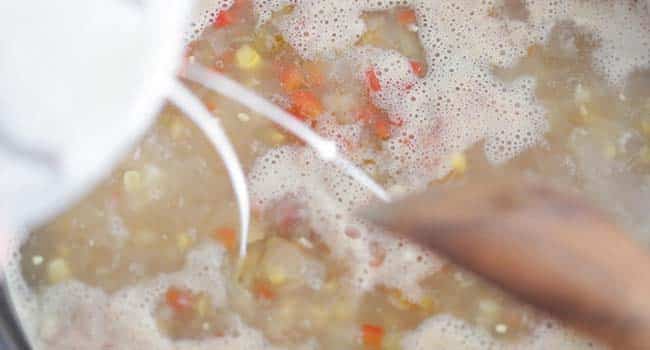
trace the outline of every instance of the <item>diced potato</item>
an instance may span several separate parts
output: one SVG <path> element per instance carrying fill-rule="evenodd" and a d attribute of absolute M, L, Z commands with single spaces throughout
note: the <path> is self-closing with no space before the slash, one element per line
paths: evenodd
<path fill-rule="evenodd" d="M 302 284 L 311 285 L 314 280 L 323 280 L 325 275 L 325 267 L 317 260 L 309 257 L 304 254 L 299 247 L 282 238 L 272 237 L 267 243 L 266 251 L 260 265 L 261 270 L 268 280 L 272 283 L 276 282 L 281 283 L 292 282 Z"/>
<path fill-rule="evenodd" d="M 125 191 L 129 193 L 134 193 L 142 188 L 142 177 L 139 171 L 133 170 L 129 170 L 123 173 L 123 183 Z"/>
<path fill-rule="evenodd" d="M 507 333 L 508 329 L 508 327 L 506 324 L 500 323 L 495 326 L 495 332 L 499 334 L 503 334 Z"/>
<path fill-rule="evenodd" d="M 68 280 L 71 276 L 71 272 L 69 268 L 68 263 L 62 258 L 58 258 L 51 260 L 47 267 L 47 273 L 49 282 L 53 284 L 59 283 Z"/>
<path fill-rule="evenodd" d="M 241 112 L 237 114 L 237 118 L 241 121 L 244 122 L 248 122 L 250 119 L 250 115 L 246 113 L 242 112 Z"/>

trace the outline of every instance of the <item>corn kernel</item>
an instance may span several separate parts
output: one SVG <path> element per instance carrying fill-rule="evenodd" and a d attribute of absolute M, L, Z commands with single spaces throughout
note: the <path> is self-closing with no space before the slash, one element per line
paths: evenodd
<path fill-rule="evenodd" d="M 182 234 L 177 235 L 176 240 L 177 245 L 180 251 L 186 251 L 190 246 L 192 242 L 192 240 L 190 236 L 186 234 L 182 233 Z"/>
<path fill-rule="evenodd" d="M 279 285 L 284 283 L 287 279 L 286 275 L 282 272 L 278 270 L 274 269 L 268 273 L 267 277 L 269 281 L 270 282 L 274 285 Z"/>
<path fill-rule="evenodd" d="M 508 329 L 507 325 L 503 324 L 504 323 L 500 323 L 495 326 L 495 332 L 499 334 L 505 334 L 508 330 Z"/>
<path fill-rule="evenodd" d="M 420 308 L 425 311 L 429 312 L 434 311 L 435 307 L 435 303 L 432 297 L 428 296 L 425 296 L 420 299 L 419 304 Z"/>
<path fill-rule="evenodd" d="M 248 122 L 250 119 L 250 115 L 249 115 L 246 113 L 241 112 L 237 114 L 237 117 L 240 121 L 244 122 Z"/>
<path fill-rule="evenodd" d="M 495 301 L 488 299 L 484 299 L 479 302 L 478 307 L 480 311 L 483 315 L 487 316 L 490 318 L 495 317 L 499 312 L 500 314 L 501 307 Z"/>
<path fill-rule="evenodd" d="M 451 165 L 455 173 L 460 174 L 464 174 L 467 168 L 467 161 L 465 155 L 462 153 L 456 153 L 458 154 L 454 154 L 451 158 Z"/>
<path fill-rule="evenodd" d="M 132 193 L 137 191 L 142 188 L 142 177 L 139 171 L 132 170 L 128 170 L 123 175 L 123 182 L 124 188 L 128 193 Z"/>
<path fill-rule="evenodd" d="M 275 143 L 275 144 L 279 144 L 283 143 L 286 139 L 286 136 L 283 134 L 279 132 L 273 132 L 271 135 L 271 141 Z"/>
<path fill-rule="evenodd" d="M 235 54 L 236 64 L 237 62 L 238 67 L 242 69 L 249 70 L 253 69 L 259 66 L 261 62 L 261 58 L 259 54 L 252 47 L 248 45 L 244 45 L 239 48 Z"/>
<path fill-rule="evenodd" d="M 38 266 L 42 264 L 44 260 L 44 258 L 42 256 L 38 255 L 32 257 L 32 261 L 33 265 Z"/>
<path fill-rule="evenodd" d="M 650 119 L 646 119 L 642 121 L 641 122 L 641 130 L 646 136 L 650 137 Z"/>
<path fill-rule="evenodd" d="M 47 269 L 48 279 L 50 283 L 54 284 L 62 282 L 70 278 L 71 277 L 71 273 L 67 263 L 64 259 L 60 258 L 56 258 L 49 263 Z"/>
<path fill-rule="evenodd" d="M 203 318 L 206 314 L 209 306 L 209 301 L 207 296 L 206 295 L 202 295 L 196 303 L 195 308 L 199 316 L 199 317 Z"/>

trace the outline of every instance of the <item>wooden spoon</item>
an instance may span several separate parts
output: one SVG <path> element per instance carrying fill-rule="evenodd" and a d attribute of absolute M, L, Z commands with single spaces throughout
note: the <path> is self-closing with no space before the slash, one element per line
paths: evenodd
<path fill-rule="evenodd" d="M 650 349 L 650 255 L 609 220 L 605 214 L 578 197 L 535 181 L 509 178 L 469 184 L 455 188 L 432 190 L 388 204 L 372 207 L 363 212 L 364 216 L 379 225 L 414 240 L 487 279 L 523 300 L 606 341 L 617 349 Z"/>

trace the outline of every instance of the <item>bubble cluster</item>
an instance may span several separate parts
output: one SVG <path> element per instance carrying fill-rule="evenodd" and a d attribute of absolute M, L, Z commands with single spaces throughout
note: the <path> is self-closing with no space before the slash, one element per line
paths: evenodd
<path fill-rule="evenodd" d="M 591 350 L 604 349 L 604 347 L 596 345 L 590 341 L 578 336 L 574 333 L 566 330 L 556 322 L 550 321 L 542 322 L 533 332 L 531 336 L 509 343 L 496 341 L 486 330 L 455 318 L 449 315 L 440 315 L 427 319 L 415 330 L 406 335 L 401 344 L 406 349 L 421 350 L 435 348 L 461 350 L 478 350 L 482 349 L 499 350 L 514 350 L 518 349 L 537 350 L 553 349 L 558 350 Z"/>
<path fill-rule="evenodd" d="M 184 34 L 184 39 L 188 43 L 197 39 L 202 33 L 205 28 L 215 21 L 220 11 L 228 9 L 233 5 L 235 0 L 196 0 L 189 25 Z"/>
<path fill-rule="evenodd" d="M 35 349 L 101 349 L 105 348 L 126 349 L 272 349 L 260 332 L 251 328 L 237 318 L 231 334 L 199 341 L 173 341 L 161 332 L 156 324 L 154 311 L 167 289 L 173 286 L 196 292 L 207 292 L 215 306 L 223 306 L 227 303 L 225 279 L 222 275 L 221 268 L 225 254 L 222 246 L 204 245 L 197 248 L 189 254 L 184 268 L 179 272 L 162 275 L 152 280 L 122 289 L 113 294 L 109 294 L 98 288 L 89 286 L 77 281 L 69 281 L 48 287 L 36 298 L 23 279 L 19 267 L 19 253 L 12 257 L 7 273 L 11 281 L 12 295 L 27 333 L 34 342 Z"/>
<path fill-rule="evenodd" d="M 620 86 L 627 75 L 637 68 L 647 67 L 650 62 L 650 14 L 648 2 L 640 1 L 609 1 L 596 4 L 591 4 L 579 2 L 572 3 L 569 15 L 578 25 L 583 27 L 586 32 L 594 34 L 599 42 L 594 54 L 594 65 L 613 85 Z"/>
<path fill-rule="evenodd" d="M 416 1 L 403 3 L 417 10 L 419 28 L 418 34 L 426 53 L 428 72 L 421 79 L 410 73 L 407 58 L 394 51 L 352 45 L 363 31 L 363 26 L 354 17 L 365 11 L 393 7 L 397 2 L 359 2 L 351 3 L 327 2 L 306 6 L 298 2 L 291 18 L 279 25 L 288 40 L 304 58 L 325 57 L 352 66 L 358 80 L 364 81 L 364 72 L 370 69 L 376 71 L 382 90 L 371 95 L 373 102 L 392 116 L 401 118 L 397 136 L 385 142 L 382 152 L 361 147 L 359 125 L 333 126 L 327 117 L 319 126 L 320 133 L 338 142 L 350 158 L 357 160 L 372 159 L 374 165 L 368 170 L 390 175 L 394 185 L 414 189 L 449 172 L 449 156 L 483 140 L 486 159 L 495 164 L 502 163 L 541 141 L 548 128 L 543 109 L 534 96 L 535 80 L 527 77 L 506 83 L 495 78 L 491 71 L 496 66 L 510 66 L 526 55 L 528 47 L 534 44 L 545 44 L 554 26 L 561 21 L 573 21 L 599 42 L 593 63 L 615 85 L 634 68 L 648 63 L 648 24 L 646 4 L 622 2 L 598 3 L 525 1 L 525 17 L 516 18 L 494 16 L 489 12 L 498 4 L 472 1 L 438 2 Z M 377 281 L 390 286 L 404 287 L 414 295 L 419 288 L 409 285 L 426 269 L 435 270 L 435 259 L 428 260 L 421 271 L 409 258 L 423 254 L 412 245 L 385 237 L 380 232 L 346 215 L 353 203 L 363 203 L 365 197 L 351 184 L 346 188 L 344 182 L 320 191 L 332 175 L 314 156 L 302 164 L 297 159 L 310 151 L 286 148 L 272 151 L 257 162 L 251 177 L 254 198 L 263 206 L 277 196 L 294 191 L 307 198 L 309 211 L 317 217 L 312 226 L 334 250 L 353 255 L 351 266 L 366 266 L 354 277 L 363 291 Z M 422 325 L 422 332 L 407 339 L 405 348 L 428 348 L 435 344 L 456 349 L 501 348 L 490 335 L 451 317 L 443 316 Z M 591 343 L 576 338 L 553 325 L 539 328 L 520 348 L 593 348 Z M 383 251 L 381 267 L 368 268 L 380 240 Z M 331 15 L 336 13 L 352 25 L 343 31 Z M 565 43 L 567 55 L 579 55 L 572 43 Z M 404 278 L 404 266 L 409 266 L 410 278 Z M 282 5 L 275 3 L 268 13 Z"/>
<path fill-rule="evenodd" d="M 524 57 L 530 45 L 546 43 L 553 28 L 558 22 L 573 21 L 599 42 L 594 63 L 614 85 L 630 71 L 647 60 L 646 40 L 638 36 L 650 34 L 644 26 L 650 23 L 640 5 L 567 2 L 527 1 L 522 17 L 499 16 L 493 13 L 499 2 L 456 1 L 452 2 L 406 1 L 310 2 L 295 2 L 292 14 L 276 23 L 289 43 L 306 59 L 325 58 L 333 62 L 335 76 L 340 68 L 345 78 L 349 66 L 358 81 L 364 82 L 366 71 L 374 70 L 382 89 L 370 94 L 374 104 L 387 112 L 399 126 L 396 135 L 384 142 L 381 150 L 363 147 L 359 125 L 337 126 L 329 116 L 324 116 L 318 127 L 319 133 L 337 142 L 349 158 L 361 163 L 369 158 L 373 163 L 365 170 L 388 176 L 388 186 L 414 190 L 450 172 L 450 157 L 481 141 L 488 161 L 498 164 L 508 161 L 526 149 L 541 142 L 548 126 L 544 110 L 534 97 L 535 79 L 526 76 L 510 82 L 499 81 L 492 73 L 493 68 L 511 66 Z M 250 177 L 253 198 L 262 209 L 283 195 L 296 194 L 305 199 L 313 228 L 336 254 L 347 257 L 352 271 L 350 277 L 362 291 L 379 284 L 404 288 L 412 299 L 418 296 L 418 288 L 413 281 L 437 268 L 439 263 L 408 242 L 401 242 L 351 217 L 348 211 L 363 204 L 368 197 L 354 184 L 318 160 L 311 151 L 296 147 L 285 147 L 271 151 L 257 161 Z M 393 7 L 398 5 L 412 6 L 417 12 L 419 38 L 425 50 L 428 70 L 424 77 L 417 77 L 410 70 L 408 59 L 396 51 L 355 45 L 365 28 L 359 17 L 363 12 Z M 459 348 L 482 348 L 493 340 L 488 336 L 451 318 L 434 323 L 442 328 L 434 332 L 471 333 L 458 339 Z M 265 21 L 271 13 L 289 2 L 258 2 L 256 9 Z M 377 257 L 377 247 L 381 247 L 382 265 L 369 267 Z M 566 43 L 566 55 L 579 55 L 572 43 Z M 605 19 L 613 14 L 617 17 L 612 23 L 627 22 L 622 26 L 611 24 Z M 544 348 L 541 335 L 531 348 Z M 338 18 L 350 24 L 342 30 Z M 419 346 L 437 344 L 430 339 Z M 640 12 L 631 21 L 632 11 Z M 621 40 L 629 37 L 636 38 L 631 41 Z"/>
<path fill-rule="evenodd" d="M 484 139 L 486 158 L 493 163 L 503 163 L 541 140 L 548 127 L 544 117 L 544 110 L 537 104 L 533 92 L 534 80 L 526 79 L 507 84 L 494 78 L 491 72 L 494 67 L 510 66 L 524 56 L 532 44 L 544 44 L 555 24 L 565 21 L 575 22 L 582 31 L 591 35 L 597 43 L 593 59 L 594 66 L 613 84 L 618 84 L 631 70 L 648 65 L 650 49 L 650 16 L 645 2 L 565 2 L 525 1 L 519 15 L 499 14 L 500 2 L 450 1 L 357 1 L 353 2 L 317 1 L 262 0 L 255 2 L 254 8 L 260 24 L 269 21 L 272 13 L 290 5 L 294 8 L 288 15 L 273 19 L 273 23 L 304 59 L 327 59 L 352 64 L 361 81 L 366 69 L 375 69 L 379 80 L 384 88 L 373 96 L 373 101 L 393 117 L 399 116 L 402 123 L 398 136 L 386 142 L 387 152 L 376 155 L 397 183 L 407 183 L 416 188 L 449 172 L 449 157 Z M 366 28 L 361 16 L 364 12 L 388 9 L 397 6 L 411 6 L 417 13 L 419 38 L 426 53 L 427 75 L 421 79 L 410 73 L 407 59 L 394 51 L 355 46 Z M 202 9 L 206 15 L 228 6 L 229 2 L 213 2 L 211 10 Z M 203 26 L 210 22 L 210 14 L 195 21 Z"/>

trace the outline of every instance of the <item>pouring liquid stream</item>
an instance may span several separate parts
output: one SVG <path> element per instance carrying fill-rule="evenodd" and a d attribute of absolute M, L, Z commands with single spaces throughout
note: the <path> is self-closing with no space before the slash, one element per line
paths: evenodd
<path fill-rule="evenodd" d="M 310 146 L 314 148 L 322 159 L 333 163 L 346 174 L 373 193 L 377 198 L 384 202 L 390 202 L 389 194 L 376 182 L 361 169 L 342 155 L 339 151 L 335 142 L 326 140 L 285 111 L 234 81 L 220 74 L 209 70 L 196 63 L 189 63 L 184 77 L 190 80 L 201 84 L 227 97 L 268 118 L 292 133 Z M 239 255 L 245 258 L 248 242 L 248 233 L 250 222 L 250 206 L 245 175 L 233 148 L 218 121 L 214 119 L 197 98 L 180 83 L 175 83 L 170 94 L 170 99 L 182 110 L 202 129 L 222 157 L 230 178 L 238 205 L 240 218 Z"/>

